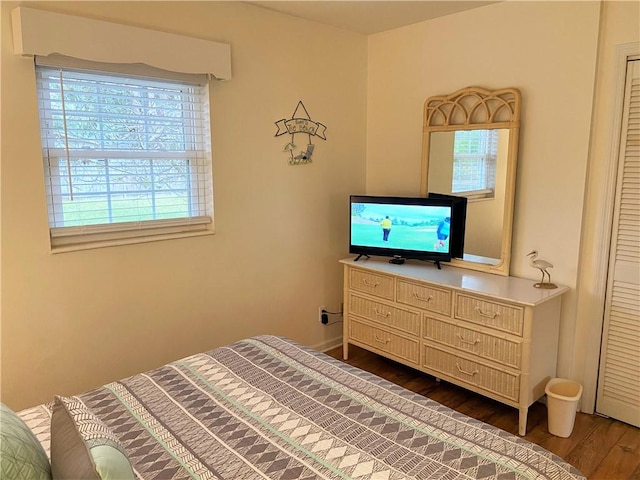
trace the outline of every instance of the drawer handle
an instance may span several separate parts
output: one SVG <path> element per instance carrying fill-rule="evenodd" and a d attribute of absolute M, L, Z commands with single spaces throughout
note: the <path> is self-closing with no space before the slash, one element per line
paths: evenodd
<path fill-rule="evenodd" d="M 484 312 L 480 307 L 476 307 L 475 310 L 479 315 L 493 319 L 500 315 L 500 312 Z"/>
<path fill-rule="evenodd" d="M 365 279 L 363 279 L 363 282 L 366 286 L 375 288 L 376 287 L 379 285 L 379 282 L 372 282 L 368 281 L 365 277 Z"/>
<path fill-rule="evenodd" d="M 467 371 L 460 367 L 461 366 L 457 363 L 456 362 L 456 367 L 458 371 L 464 374 L 471 376 L 473 376 L 479 373 L 478 369 L 471 372 Z"/>
<path fill-rule="evenodd" d="M 470 345 L 475 345 L 481 341 L 480 338 L 477 338 L 473 341 L 467 340 L 460 334 L 456 334 L 457 338 L 461 341 L 459 342 Z"/>
<path fill-rule="evenodd" d="M 380 339 L 376 333 L 374 333 L 374 338 L 377 342 L 381 343 L 386 344 L 390 342 L 390 340 L 389 338 L 385 339 Z"/>
<path fill-rule="evenodd" d="M 374 311 L 376 315 L 387 318 L 391 315 L 391 312 L 386 312 L 386 313 L 378 311 L 378 309 L 374 307 Z"/>
<path fill-rule="evenodd" d="M 413 292 L 412 294 L 416 299 L 421 301 L 428 302 L 434 298 L 434 297 L 430 295 L 427 297 L 423 297 L 418 294 L 419 293 Z"/>

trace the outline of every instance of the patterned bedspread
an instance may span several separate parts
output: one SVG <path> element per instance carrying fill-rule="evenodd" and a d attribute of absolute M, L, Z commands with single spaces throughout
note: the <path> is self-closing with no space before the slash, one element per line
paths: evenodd
<path fill-rule="evenodd" d="M 575 468 L 539 446 L 459 413 L 380 378 L 280 337 L 263 336 L 253 338 L 180 360 L 157 369 L 109 384 L 78 396 L 120 439 L 138 477 L 146 479 L 198 478 L 205 479 L 377 479 L 452 479 L 457 478 L 544 479 L 568 479 L 583 478 Z M 39 406 L 20 413 L 47 448 L 50 406 Z"/>

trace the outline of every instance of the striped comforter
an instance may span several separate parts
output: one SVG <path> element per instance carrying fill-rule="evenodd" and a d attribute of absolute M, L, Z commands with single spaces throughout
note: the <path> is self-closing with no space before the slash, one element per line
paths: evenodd
<path fill-rule="evenodd" d="M 387 381 L 280 337 L 263 336 L 253 338 L 180 360 L 157 369 L 100 387 L 77 397 L 119 437 L 138 477 L 146 479 L 200 478 L 205 479 L 381 479 L 452 479 L 456 478 L 511 479 L 570 479 L 583 478 L 575 468 L 539 446 L 459 413 Z M 20 412 L 47 449 L 50 406 L 44 405 Z"/>

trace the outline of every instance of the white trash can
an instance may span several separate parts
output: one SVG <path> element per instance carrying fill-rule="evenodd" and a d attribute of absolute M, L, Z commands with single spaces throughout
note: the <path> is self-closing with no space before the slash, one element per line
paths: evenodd
<path fill-rule="evenodd" d="M 549 381 L 544 389 L 547 396 L 548 418 L 548 429 L 551 434 L 561 437 L 566 438 L 570 436 L 573 429 L 578 403 L 581 397 L 583 389 L 582 385 L 576 382 L 567 379 L 559 378 L 554 378 Z"/>

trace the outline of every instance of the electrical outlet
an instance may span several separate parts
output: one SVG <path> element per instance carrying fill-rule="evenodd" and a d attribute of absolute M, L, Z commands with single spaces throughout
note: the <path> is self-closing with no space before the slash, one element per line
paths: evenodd
<path fill-rule="evenodd" d="M 327 309 L 326 308 L 323 304 L 322 306 L 318 307 L 318 321 L 321 323 L 326 323 L 324 322 L 323 321 L 323 311 Z M 324 314 L 324 315 L 326 319 L 326 314 Z"/>

